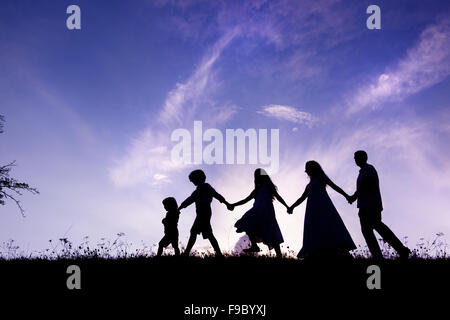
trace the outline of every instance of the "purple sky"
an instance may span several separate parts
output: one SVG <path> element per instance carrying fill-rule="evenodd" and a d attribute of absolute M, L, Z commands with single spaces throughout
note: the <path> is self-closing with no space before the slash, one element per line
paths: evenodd
<path fill-rule="evenodd" d="M 143 240 L 148 246 L 157 243 L 162 236 L 163 198 L 172 195 L 180 202 L 194 190 L 186 175 L 194 168 L 201 167 L 207 173 L 208 181 L 232 203 L 248 195 L 252 189 L 254 165 L 221 165 L 179 166 L 170 161 L 171 134 L 177 127 L 192 130 L 194 120 L 202 120 L 204 128 L 280 129 L 280 170 L 272 177 L 284 199 L 291 204 L 300 196 L 308 182 L 303 167 L 307 160 L 316 159 L 333 181 L 349 193 L 353 192 L 358 171 L 353 161 L 353 151 L 364 148 L 379 173 L 385 209 L 383 219 L 400 237 L 407 236 L 412 247 L 420 237 L 431 238 L 438 232 L 450 233 L 450 166 L 449 162 L 450 114 L 449 104 L 450 70 L 450 6 L 447 1 L 316 1 L 137 1 L 132 4 L 122 1 L 77 1 L 82 13 L 82 30 L 70 31 L 65 27 L 67 1 L 7 1 L 0 3 L 0 90 L 2 98 L 0 113 L 6 116 L 5 132 L 0 137 L 0 163 L 18 160 L 13 175 L 37 187 L 42 194 L 22 196 L 27 218 L 22 218 L 13 203 L 1 207 L 0 241 L 15 239 L 24 250 L 40 250 L 48 247 L 48 240 L 66 236 L 78 241 L 88 234 L 93 241 L 122 232 L 138 247 Z M 231 214 L 217 201 L 213 206 L 213 228 L 223 250 L 231 250 L 241 234 L 234 233 L 233 224 L 252 204 L 240 207 Z M 277 202 L 275 208 L 286 246 L 296 250 L 300 249 L 303 229 L 304 203 L 290 217 Z M 328 191 L 356 243 L 363 244 L 355 205 L 351 206 L 339 195 Z M 382 30 L 367 30 L 365 9 L 372 3 L 381 7 Z M 180 241 L 185 244 L 195 215 L 194 207 L 189 207 L 180 216 Z M 198 248 L 208 244 L 199 240 Z"/>

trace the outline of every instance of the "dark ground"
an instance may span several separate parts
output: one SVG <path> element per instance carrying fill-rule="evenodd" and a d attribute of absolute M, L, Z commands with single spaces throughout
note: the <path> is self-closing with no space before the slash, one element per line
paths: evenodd
<path fill-rule="evenodd" d="M 111 260 L 92 259 L 86 260 L 59 260 L 55 261 L 35 260 L 0 261 L 0 280 L 2 293 L 10 293 L 9 297 L 27 296 L 56 304 L 58 299 L 69 306 L 96 306 L 97 311 L 126 309 L 133 310 L 145 310 L 148 319 L 178 319 L 213 319 L 196 315 L 184 315 L 185 306 L 217 306 L 228 311 L 228 305 L 266 304 L 266 316 L 235 315 L 221 314 L 220 318 L 231 319 L 290 319 L 318 317 L 338 317 L 354 315 L 372 315 L 413 313 L 422 308 L 447 309 L 450 301 L 450 260 L 426 260 L 386 261 L 378 264 L 381 270 L 381 290 L 368 290 L 366 282 L 369 275 L 366 271 L 368 266 L 376 263 L 370 260 L 330 261 L 301 261 L 286 259 L 279 261 L 272 258 L 230 257 L 220 260 L 213 258 L 184 258 L 164 257 Z M 67 267 L 74 264 L 81 268 L 81 290 L 67 290 Z"/>

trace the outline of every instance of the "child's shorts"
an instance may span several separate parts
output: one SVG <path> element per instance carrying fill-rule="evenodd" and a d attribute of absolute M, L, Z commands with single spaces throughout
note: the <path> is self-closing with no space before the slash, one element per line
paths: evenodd
<path fill-rule="evenodd" d="M 209 238 L 212 234 L 212 228 L 209 221 L 201 221 L 201 219 L 196 219 L 191 229 L 191 233 L 200 234 L 202 234 L 203 238 L 205 239 Z"/>

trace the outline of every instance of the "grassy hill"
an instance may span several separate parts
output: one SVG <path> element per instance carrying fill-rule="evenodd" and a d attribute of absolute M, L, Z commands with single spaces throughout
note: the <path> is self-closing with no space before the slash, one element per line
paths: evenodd
<path fill-rule="evenodd" d="M 216 306 L 228 310 L 229 305 L 265 305 L 272 320 L 285 315 L 295 315 L 298 311 L 313 308 L 317 303 L 325 305 L 321 312 L 330 312 L 331 304 L 336 312 L 346 305 L 371 308 L 371 304 L 387 306 L 396 302 L 400 296 L 410 301 L 432 299 L 437 303 L 443 297 L 441 291 L 450 289 L 450 259 L 410 259 L 406 261 L 392 260 L 377 262 L 367 259 L 313 260 L 305 261 L 246 256 L 231 256 L 220 259 L 212 257 L 186 257 L 164 257 L 107 259 L 97 258 L 61 259 L 51 260 L 37 259 L 0 260 L 0 280 L 3 290 L 10 292 L 31 292 L 35 295 L 59 297 L 73 301 L 114 301 L 118 299 L 119 303 L 137 303 L 144 300 L 146 305 L 175 319 L 190 318 L 184 314 L 186 307 L 199 306 Z M 81 290 L 67 290 L 66 282 L 69 276 L 66 269 L 71 265 L 78 265 L 81 271 Z M 368 289 L 366 282 L 370 275 L 366 272 L 369 265 L 379 265 L 381 289 Z M 242 319 L 235 316 L 226 315 L 230 319 Z M 375 313 L 382 309 L 370 309 Z"/>

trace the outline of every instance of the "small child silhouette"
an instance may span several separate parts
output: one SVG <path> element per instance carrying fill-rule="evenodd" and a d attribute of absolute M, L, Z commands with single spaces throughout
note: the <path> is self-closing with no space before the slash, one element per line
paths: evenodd
<path fill-rule="evenodd" d="M 216 252 L 216 256 L 222 256 L 218 243 L 213 234 L 210 222 L 212 213 L 211 210 L 211 203 L 213 198 L 215 198 L 222 203 L 226 204 L 228 209 L 231 210 L 231 205 L 225 200 L 223 196 L 216 192 L 212 186 L 205 182 L 206 180 L 206 174 L 201 170 L 194 170 L 189 175 L 189 180 L 198 188 L 180 205 L 179 210 L 187 207 L 195 202 L 196 208 L 196 218 L 190 232 L 190 237 L 186 248 L 183 255 L 188 256 L 196 240 L 198 234 L 202 234 L 204 239 L 208 239 Z"/>
<path fill-rule="evenodd" d="M 162 221 L 164 228 L 164 236 L 159 243 L 158 251 L 156 256 L 161 256 L 164 248 L 171 244 L 175 251 L 175 255 L 179 256 L 180 252 L 178 246 L 178 239 L 179 235 L 177 227 L 180 213 L 178 209 L 178 205 L 175 198 L 171 197 L 167 197 L 162 202 L 164 207 L 167 212 L 165 217 Z"/>

